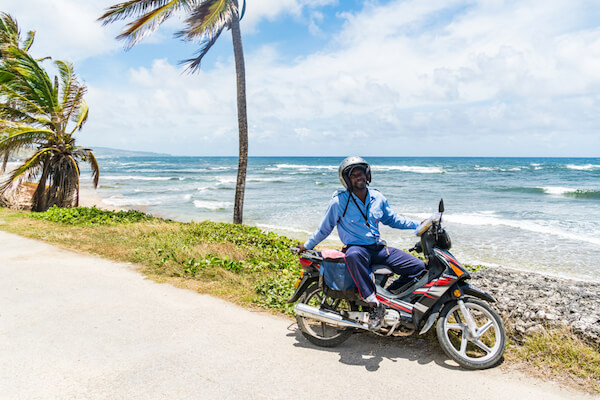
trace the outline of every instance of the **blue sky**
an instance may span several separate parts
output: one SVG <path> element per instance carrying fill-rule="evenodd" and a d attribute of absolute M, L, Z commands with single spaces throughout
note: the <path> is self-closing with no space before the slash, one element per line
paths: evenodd
<path fill-rule="evenodd" d="M 241 24 L 246 61 L 250 154 L 287 156 L 360 154 L 367 156 L 600 156 L 600 2 L 591 1 L 548 0 L 541 5 L 540 1 L 380 0 L 247 0 L 247 13 Z M 198 45 L 173 39 L 173 35 L 182 25 L 182 16 L 174 16 L 149 37 L 127 52 L 115 38 L 124 24 L 102 27 L 96 20 L 115 1 L 103 0 L 3 0 L 1 9 L 18 19 L 22 30 L 36 29 L 35 55 L 72 60 L 79 75 L 87 84 L 90 119 L 79 135 L 80 144 L 186 155 L 237 155 L 237 121 L 232 46 L 230 32 L 224 32 L 204 60 L 200 73 L 185 74 L 178 62 L 193 55 Z"/>

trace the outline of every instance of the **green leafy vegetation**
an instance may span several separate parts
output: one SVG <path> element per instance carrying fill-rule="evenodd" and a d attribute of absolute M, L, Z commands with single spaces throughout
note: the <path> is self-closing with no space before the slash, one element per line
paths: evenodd
<path fill-rule="evenodd" d="M 283 276 L 269 276 L 257 282 L 255 289 L 259 296 L 256 303 L 266 308 L 270 308 L 293 316 L 293 304 L 287 303 L 287 300 L 292 297 L 295 291 L 294 283 L 299 276 L 287 274 Z"/>
<path fill-rule="evenodd" d="M 49 221 L 72 225 L 85 226 L 108 224 L 115 224 L 132 223 L 144 221 L 149 221 L 155 217 L 133 210 L 115 212 L 102 210 L 95 207 L 90 208 L 86 207 L 61 208 L 54 205 L 45 212 L 28 214 L 30 217 Z"/>
<path fill-rule="evenodd" d="M 465 268 L 470 272 L 475 272 L 486 269 L 489 268 L 483 265 L 476 265 L 464 264 Z"/>

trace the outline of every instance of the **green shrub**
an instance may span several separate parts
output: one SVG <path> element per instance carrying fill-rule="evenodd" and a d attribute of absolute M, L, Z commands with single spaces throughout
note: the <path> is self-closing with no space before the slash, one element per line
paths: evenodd
<path fill-rule="evenodd" d="M 97 225 L 120 224 L 124 224 L 147 221 L 154 219 L 151 215 L 146 214 L 133 210 L 115 212 L 102 210 L 95 207 L 85 207 L 63 208 L 54 206 L 42 213 L 33 212 L 28 216 L 35 218 L 55 222 L 71 225 L 88 226 Z"/>
<path fill-rule="evenodd" d="M 263 307 L 280 311 L 293 316 L 293 304 L 287 303 L 287 300 L 292 297 L 295 291 L 294 282 L 297 280 L 298 276 L 286 274 L 284 275 L 271 275 L 258 281 L 255 286 L 255 290 L 258 296 L 255 301 L 255 303 Z"/>
<path fill-rule="evenodd" d="M 475 272 L 486 269 L 489 268 L 483 265 L 479 265 L 463 264 L 468 271 L 471 272 Z"/>
<path fill-rule="evenodd" d="M 192 247 L 196 242 L 215 243 L 232 243 L 237 247 L 247 251 L 248 257 L 245 262 L 252 265 L 256 269 L 281 271 L 291 269 L 295 272 L 299 272 L 298 257 L 289 250 L 296 242 L 286 237 L 270 232 L 264 232 L 259 228 L 250 226 L 206 221 L 198 223 L 185 224 L 184 233 Z"/>

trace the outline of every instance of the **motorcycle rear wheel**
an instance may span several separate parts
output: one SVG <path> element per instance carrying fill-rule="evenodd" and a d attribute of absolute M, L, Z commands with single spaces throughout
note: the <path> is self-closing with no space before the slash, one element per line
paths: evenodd
<path fill-rule="evenodd" d="M 318 346 L 325 347 L 335 347 L 347 340 L 353 332 L 350 329 L 337 327 L 330 324 L 309 318 L 296 315 L 296 320 L 303 336 L 312 343 Z M 337 312 L 344 310 L 349 311 L 350 307 L 346 300 L 330 298 L 324 294 L 316 282 L 308 288 L 299 298 L 298 302 L 310 305 L 318 308 L 323 307 L 330 311 Z"/>
<path fill-rule="evenodd" d="M 465 315 L 456 301 L 446 305 L 437 321 L 436 331 L 439 343 L 446 354 L 463 367 L 471 369 L 484 369 L 492 367 L 500 362 L 504 353 L 506 341 L 506 333 L 500 316 L 485 302 L 471 298 L 464 298 L 465 311 L 470 315 Z M 476 325 L 474 335 L 469 332 L 468 321 L 471 317 Z"/>

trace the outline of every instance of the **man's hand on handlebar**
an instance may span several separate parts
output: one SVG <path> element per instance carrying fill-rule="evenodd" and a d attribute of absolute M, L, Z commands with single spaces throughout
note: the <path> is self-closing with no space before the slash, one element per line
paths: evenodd
<path fill-rule="evenodd" d="M 305 252 L 307 250 L 304 245 L 305 244 L 301 243 L 298 246 L 298 254 Z"/>

